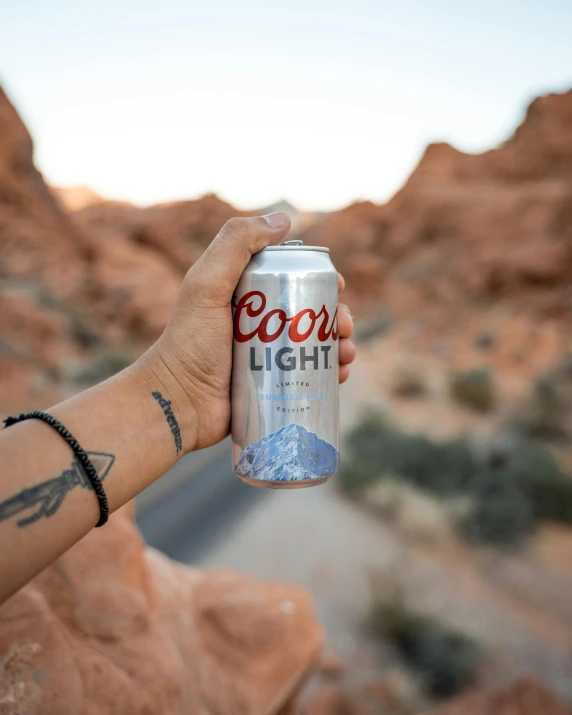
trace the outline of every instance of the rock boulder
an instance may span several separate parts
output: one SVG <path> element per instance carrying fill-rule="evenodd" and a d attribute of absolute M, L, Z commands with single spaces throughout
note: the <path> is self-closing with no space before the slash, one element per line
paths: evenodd
<path fill-rule="evenodd" d="M 144 545 L 132 520 L 133 508 L 129 505 L 113 515 L 106 527 L 93 531 L 0 608 L 0 713 L 14 715 L 137 715 L 271 715 L 287 703 L 317 659 L 323 636 L 313 614 L 308 594 L 301 589 L 276 583 L 265 583 L 228 571 L 203 571 L 178 564 Z"/>

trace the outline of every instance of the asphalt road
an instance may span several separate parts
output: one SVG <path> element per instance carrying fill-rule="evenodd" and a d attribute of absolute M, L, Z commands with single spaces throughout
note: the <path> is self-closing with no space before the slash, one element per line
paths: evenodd
<path fill-rule="evenodd" d="M 166 474 L 138 498 L 137 522 L 147 543 L 157 548 L 169 556 L 185 563 L 193 563 L 199 561 L 207 551 L 224 539 L 235 524 L 246 516 L 251 507 L 267 496 L 267 490 L 246 486 L 231 471 L 230 442 L 226 441 L 208 450 L 191 454 L 181 460 Z"/>

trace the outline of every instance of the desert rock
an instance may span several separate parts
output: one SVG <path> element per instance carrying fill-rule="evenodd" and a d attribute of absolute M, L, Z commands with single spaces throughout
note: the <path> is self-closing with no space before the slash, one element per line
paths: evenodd
<path fill-rule="evenodd" d="M 288 700 L 316 660 L 321 647 L 322 633 L 314 618 L 308 595 L 300 588 L 273 583 L 262 583 L 229 571 L 202 571 L 174 563 L 158 552 L 145 547 L 132 521 L 131 505 L 114 514 L 108 525 L 91 533 L 0 608 L 0 713 L 71 715 L 153 713 L 191 715 L 262 715 L 276 712 Z"/>

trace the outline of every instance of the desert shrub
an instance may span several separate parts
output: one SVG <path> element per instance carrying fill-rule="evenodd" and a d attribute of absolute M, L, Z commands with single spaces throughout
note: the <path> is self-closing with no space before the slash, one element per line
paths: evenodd
<path fill-rule="evenodd" d="M 555 458 L 551 451 L 544 445 L 523 435 L 516 433 L 509 442 L 506 452 L 507 456 L 507 468 L 515 477 L 519 485 L 529 502 L 531 510 L 536 520 L 551 520 L 566 523 L 572 523 L 572 480 L 561 471 Z"/>
<path fill-rule="evenodd" d="M 394 395 L 405 398 L 421 397 L 427 393 L 426 375 L 424 373 L 421 366 L 412 362 L 404 362 L 399 364 L 394 374 L 391 386 L 391 390 Z"/>
<path fill-rule="evenodd" d="M 429 492 L 446 495 L 462 491 L 474 472 L 474 461 L 470 445 L 466 439 L 457 439 L 446 442 L 435 442 L 423 435 L 411 435 L 389 424 L 379 415 L 371 413 L 364 417 L 347 436 L 344 462 L 338 482 L 341 488 L 347 492 L 358 491 L 373 482 L 389 474 L 407 481 Z"/>
<path fill-rule="evenodd" d="M 540 439 L 551 440 L 562 439 L 568 437 L 568 429 L 566 423 L 572 409 L 572 400 L 568 383 L 570 379 L 569 370 L 565 367 L 540 375 L 533 384 L 523 409 L 517 418 L 516 423 L 530 435 Z"/>
<path fill-rule="evenodd" d="M 384 442 L 383 438 L 385 427 L 382 415 L 373 411 L 369 411 L 364 414 L 359 422 L 350 430 L 345 439 L 345 448 L 342 454 L 341 466 L 337 479 L 338 486 L 345 492 L 350 494 L 358 492 L 379 478 L 383 471 L 384 453 L 383 455 Z"/>
<path fill-rule="evenodd" d="M 551 520 L 572 523 L 572 479 L 562 472 L 553 453 L 543 444 L 518 431 L 512 431 L 490 445 L 486 462 L 489 468 L 501 473 L 508 473 L 515 480 L 518 487 L 528 500 L 532 512 L 536 520 Z"/>
<path fill-rule="evenodd" d="M 489 331 L 483 331 L 476 336 L 475 341 L 475 346 L 482 350 L 487 350 L 495 345 L 495 337 L 493 333 Z"/>
<path fill-rule="evenodd" d="M 400 475 L 418 487 L 442 496 L 452 494 L 462 490 L 466 482 L 471 478 L 473 471 L 473 459 L 470 447 L 466 440 L 460 439 L 447 442 L 436 442 L 423 435 L 409 435 L 401 433 L 398 443 L 398 448 L 394 452 L 391 470 Z"/>
<path fill-rule="evenodd" d="M 512 547 L 519 546 L 534 528 L 534 515 L 528 498 L 512 474 L 495 471 L 481 471 L 474 477 L 471 491 L 472 507 L 461 522 L 461 531 L 470 540 L 502 547 Z"/>
<path fill-rule="evenodd" d="M 450 376 L 450 390 L 454 399 L 461 404 L 479 412 L 486 412 L 492 409 L 496 401 L 496 396 L 494 384 L 490 370 L 487 368 L 474 368 L 467 370 L 454 373 Z"/>
<path fill-rule="evenodd" d="M 435 618 L 415 611 L 408 606 L 402 594 L 398 593 L 387 601 L 379 600 L 374 602 L 371 610 L 370 625 L 374 634 L 388 640 L 394 644 L 406 664 L 420 676 L 427 692 L 436 697 L 447 697 L 456 693 L 475 679 L 481 654 L 478 645 L 466 635 L 445 625 Z"/>
<path fill-rule="evenodd" d="M 390 424 L 378 414 L 370 413 L 348 435 L 338 485 L 345 492 L 362 498 L 398 523 L 408 523 L 406 515 L 421 514 L 419 521 L 438 523 L 437 516 L 430 510 L 428 500 L 436 498 L 445 506 L 461 499 L 463 507 L 456 520 L 448 509 L 448 518 L 458 521 L 461 534 L 473 541 L 501 547 L 518 546 L 533 530 L 537 522 L 547 520 L 572 524 L 572 479 L 562 473 L 554 456 L 547 447 L 519 431 L 509 432 L 477 448 L 464 438 L 437 443 L 426 436 L 409 434 Z M 415 503 L 408 503 L 409 511 L 405 508 L 406 497 L 413 489 L 420 490 L 421 494 Z"/>
<path fill-rule="evenodd" d="M 133 357 L 121 352 L 115 352 L 109 351 L 101 354 L 90 364 L 75 371 L 73 376 L 76 381 L 84 383 L 96 383 L 105 380 L 129 366 L 133 361 Z"/>
<path fill-rule="evenodd" d="M 472 499 L 472 508 L 462 521 L 461 526 L 463 533 L 473 540 L 500 546 L 518 546 L 533 529 L 537 522 L 547 520 L 572 524 L 572 480 L 562 473 L 554 456 L 547 447 L 518 432 L 512 432 L 488 444 L 469 488 Z"/>
<path fill-rule="evenodd" d="M 87 350 L 92 350 L 101 344 L 101 338 L 94 329 L 90 326 L 88 322 L 82 318 L 74 315 L 71 320 L 70 331 L 72 338 L 83 348 Z"/>

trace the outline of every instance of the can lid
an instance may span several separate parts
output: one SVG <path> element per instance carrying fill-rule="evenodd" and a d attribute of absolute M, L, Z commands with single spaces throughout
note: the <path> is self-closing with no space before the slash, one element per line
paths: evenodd
<path fill-rule="evenodd" d="M 325 252 L 329 253 L 329 248 L 321 246 L 308 246 L 304 245 L 302 240 L 298 239 L 294 239 L 283 242 L 278 245 L 265 247 L 261 252 L 268 251 L 291 250 L 316 251 Z"/>

